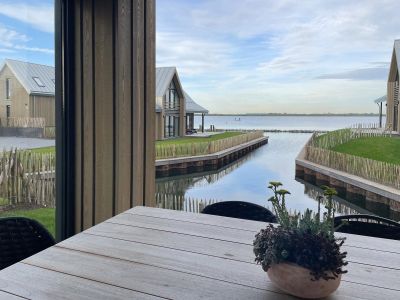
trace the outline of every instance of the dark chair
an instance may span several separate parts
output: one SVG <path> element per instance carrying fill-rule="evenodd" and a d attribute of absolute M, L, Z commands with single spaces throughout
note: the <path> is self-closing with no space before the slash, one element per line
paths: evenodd
<path fill-rule="evenodd" d="M 338 216 L 334 218 L 335 227 L 341 225 L 336 231 L 339 232 L 368 236 L 389 239 L 400 240 L 400 224 L 394 221 L 380 217 L 371 215 L 361 214 L 359 215 L 350 215 Z"/>
<path fill-rule="evenodd" d="M 237 201 L 226 201 L 224 202 L 218 202 L 207 206 L 203 209 L 202 213 L 206 214 L 222 216 L 249 220 L 275 223 L 277 220 L 274 214 L 266 208 L 259 205 L 247 202 Z"/>
<path fill-rule="evenodd" d="M 51 234 L 39 223 L 37 221 L 21 217 L 8 217 L 6 218 L 0 218 L 0 270 L 20 261 L 45 249 L 55 244 L 55 242 Z"/>

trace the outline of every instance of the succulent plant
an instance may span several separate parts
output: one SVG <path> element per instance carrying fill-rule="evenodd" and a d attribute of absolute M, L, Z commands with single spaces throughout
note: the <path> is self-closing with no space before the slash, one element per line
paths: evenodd
<path fill-rule="evenodd" d="M 279 223 L 279 226 L 268 225 L 266 229 L 262 229 L 256 236 L 254 243 L 254 252 L 256 256 L 255 261 L 260 264 L 266 272 L 272 265 L 285 262 L 294 263 L 305 268 L 309 269 L 314 280 L 318 280 L 321 278 L 326 280 L 333 279 L 342 274 L 348 272 L 342 269 L 347 263 L 345 260 L 347 253 L 339 251 L 344 242 L 344 238 L 334 238 L 334 217 L 335 211 L 332 204 L 333 196 L 337 194 L 334 189 L 324 186 L 324 197 L 327 199 L 325 208 L 326 212 L 321 215 L 321 198 L 318 199 L 318 212 L 314 213 L 308 209 L 302 214 L 300 213 L 290 214 L 287 209 L 285 197 L 291 193 L 286 190 L 279 187 L 283 185 L 279 182 L 269 182 L 269 188 L 274 192 L 274 196 L 269 199 L 272 204 Z"/>

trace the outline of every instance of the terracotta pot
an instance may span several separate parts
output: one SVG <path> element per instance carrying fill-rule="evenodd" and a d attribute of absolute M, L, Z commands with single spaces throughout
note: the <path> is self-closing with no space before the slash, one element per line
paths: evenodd
<path fill-rule="evenodd" d="M 312 281 L 312 277 L 310 274 L 310 270 L 295 264 L 285 263 L 279 263 L 281 264 L 276 264 L 269 268 L 268 275 L 271 281 L 281 289 L 290 294 L 301 298 L 314 299 L 327 297 L 337 289 L 341 280 L 341 273 L 336 279 Z"/>

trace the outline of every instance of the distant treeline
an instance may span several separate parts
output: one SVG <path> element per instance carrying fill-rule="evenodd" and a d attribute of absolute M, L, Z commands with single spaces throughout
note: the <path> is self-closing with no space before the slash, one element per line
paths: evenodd
<path fill-rule="evenodd" d="M 316 114 L 300 114 L 280 113 L 252 113 L 232 114 L 226 114 L 210 113 L 209 116 L 379 116 L 379 114 L 373 113 L 352 113 L 336 114 L 332 113 Z M 385 116 L 387 115 L 382 115 Z"/>

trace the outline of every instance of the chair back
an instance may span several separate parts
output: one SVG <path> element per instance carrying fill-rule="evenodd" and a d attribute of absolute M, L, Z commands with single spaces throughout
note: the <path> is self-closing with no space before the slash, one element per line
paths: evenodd
<path fill-rule="evenodd" d="M 6 218 L 0 218 L 0 270 L 20 261 L 45 249 L 55 244 L 54 238 L 52 236 L 41 224 L 34 220 L 21 217 L 8 217 Z"/>
<path fill-rule="evenodd" d="M 266 208 L 256 204 L 247 202 L 239 201 L 226 201 L 222 202 L 218 202 L 207 206 L 203 209 L 202 213 L 206 214 L 222 216 L 249 220 L 267 222 L 275 223 L 277 220 L 274 214 Z"/>
<path fill-rule="evenodd" d="M 384 218 L 372 215 L 361 214 L 359 215 L 351 215 L 337 216 L 334 221 L 336 226 L 341 226 L 335 231 L 340 232 L 367 236 L 390 239 L 400 240 L 400 224 L 394 221 Z"/>

